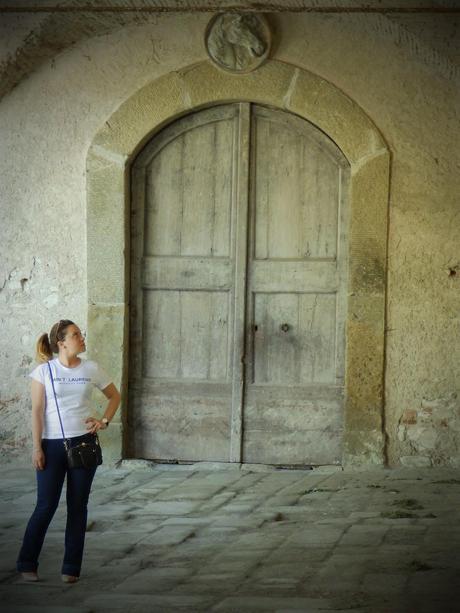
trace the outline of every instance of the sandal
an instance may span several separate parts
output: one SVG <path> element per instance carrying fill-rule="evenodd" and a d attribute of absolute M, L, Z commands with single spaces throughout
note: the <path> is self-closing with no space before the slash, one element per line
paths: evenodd
<path fill-rule="evenodd" d="M 35 582 L 39 581 L 38 575 L 37 572 L 23 572 L 21 573 L 23 581 L 31 582 Z"/>
<path fill-rule="evenodd" d="M 78 576 L 67 575 L 63 574 L 61 578 L 64 583 L 74 583 L 78 582 L 79 578 Z"/>

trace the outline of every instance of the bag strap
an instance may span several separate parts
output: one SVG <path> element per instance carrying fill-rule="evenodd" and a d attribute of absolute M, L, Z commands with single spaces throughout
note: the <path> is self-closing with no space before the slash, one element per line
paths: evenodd
<path fill-rule="evenodd" d="M 68 442 L 65 436 L 61 417 L 58 402 L 54 384 L 50 362 L 48 361 L 47 363 L 50 375 L 51 382 L 56 406 L 60 424 L 63 438 L 64 445 L 67 450 L 68 446 Z"/>

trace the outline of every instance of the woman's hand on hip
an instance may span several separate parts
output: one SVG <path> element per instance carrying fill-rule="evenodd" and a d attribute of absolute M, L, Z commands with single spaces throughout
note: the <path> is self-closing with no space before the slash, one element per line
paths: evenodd
<path fill-rule="evenodd" d="M 88 417 L 85 421 L 87 430 L 91 433 L 96 433 L 99 429 L 104 429 L 108 426 L 105 423 L 98 419 L 93 417 Z"/>
<path fill-rule="evenodd" d="M 32 457 L 32 461 L 34 466 L 36 470 L 43 470 L 45 467 L 45 455 L 42 449 L 34 449 L 33 452 Z"/>

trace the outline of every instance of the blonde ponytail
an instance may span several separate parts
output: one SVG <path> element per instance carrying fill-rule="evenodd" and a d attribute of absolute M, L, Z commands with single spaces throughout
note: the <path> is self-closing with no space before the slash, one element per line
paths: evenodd
<path fill-rule="evenodd" d="M 43 333 L 39 338 L 36 345 L 36 361 L 40 363 L 46 362 L 52 359 L 53 355 L 50 344 L 49 338 L 47 333 Z"/>

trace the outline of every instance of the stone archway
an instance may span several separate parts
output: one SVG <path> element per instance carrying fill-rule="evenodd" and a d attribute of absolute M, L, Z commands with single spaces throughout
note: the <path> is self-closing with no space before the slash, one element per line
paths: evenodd
<path fill-rule="evenodd" d="M 126 396 L 128 331 L 129 265 L 126 255 L 129 251 L 129 170 L 131 162 L 149 138 L 172 120 L 193 110 L 224 102 L 249 101 L 289 111 L 316 125 L 338 145 L 350 164 L 349 285 L 347 331 L 345 431 L 343 464 L 382 464 L 384 460 L 383 394 L 386 257 L 390 154 L 382 136 L 360 108 L 330 83 L 297 67 L 270 60 L 257 71 L 246 75 L 227 75 L 205 62 L 162 76 L 138 91 L 115 112 L 96 135 L 88 152 L 87 172 L 88 328 L 92 355 L 110 367 Z M 122 456 L 122 423 L 111 426 L 111 440 L 106 454 L 114 459 Z"/>

